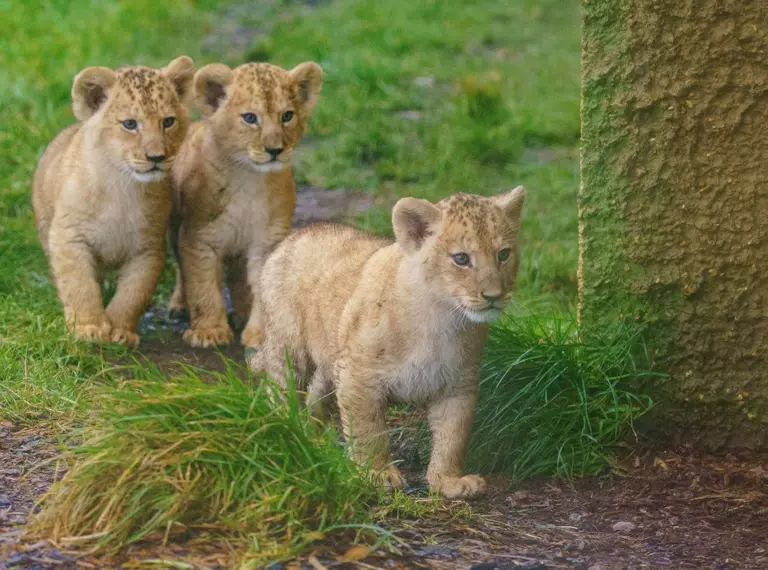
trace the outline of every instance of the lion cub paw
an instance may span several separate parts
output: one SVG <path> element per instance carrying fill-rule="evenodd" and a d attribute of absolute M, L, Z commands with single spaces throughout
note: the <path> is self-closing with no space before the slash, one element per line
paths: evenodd
<path fill-rule="evenodd" d="M 134 347 L 139 346 L 140 340 L 140 336 L 137 334 L 128 330 L 119 328 L 113 328 L 111 334 L 111 342 L 127 346 Z"/>
<path fill-rule="evenodd" d="M 254 347 L 258 346 L 264 342 L 265 337 L 261 329 L 257 327 L 246 327 L 243 331 L 241 335 L 241 342 L 243 346 L 250 347 Z"/>
<path fill-rule="evenodd" d="M 484 492 L 486 488 L 486 481 L 481 477 L 477 475 L 466 475 L 462 477 L 441 477 L 434 483 L 430 481 L 430 485 L 434 490 L 438 491 L 447 498 L 452 499 L 469 499 L 478 496 Z"/>
<path fill-rule="evenodd" d="M 405 486 L 405 480 L 400 470 L 392 464 L 386 468 L 376 473 L 379 485 L 390 490 L 401 489 Z"/>
<path fill-rule="evenodd" d="M 74 326 L 74 334 L 77 340 L 83 342 L 95 342 L 99 343 L 111 341 L 111 324 L 106 321 L 96 324 L 79 324 Z"/>
<path fill-rule="evenodd" d="M 233 338 L 233 331 L 227 326 L 220 326 L 218 327 L 189 329 L 184 333 L 183 338 L 186 343 L 193 347 L 200 348 L 209 348 L 221 345 L 229 344 Z"/>

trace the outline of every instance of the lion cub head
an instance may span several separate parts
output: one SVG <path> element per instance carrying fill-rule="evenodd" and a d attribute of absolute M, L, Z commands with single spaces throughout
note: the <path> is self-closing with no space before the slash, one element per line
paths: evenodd
<path fill-rule="evenodd" d="M 183 100 L 190 89 L 194 72 L 193 61 L 184 55 L 160 70 L 138 66 L 125 67 L 115 70 L 104 67 L 90 67 L 83 70 L 75 77 L 72 88 L 73 110 L 77 119 L 83 122 L 83 130 L 92 150 L 103 155 L 106 163 L 142 182 L 157 181 L 166 175 L 177 151 L 186 135 L 189 119 Z"/>
<path fill-rule="evenodd" d="M 248 63 L 232 69 L 222 64 L 211 64 L 199 69 L 194 78 L 195 99 L 203 114 L 208 120 L 217 144 L 225 159 L 248 166 L 259 171 L 279 170 L 289 164 L 293 152 L 304 133 L 308 119 L 316 103 L 322 84 L 322 70 L 315 62 L 304 62 L 289 71 L 267 63 Z"/>
<path fill-rule="evenodd" d="M 487 322 L 496 319 L 505 307 L 512 293 L 519 263 L 518 250 L 518 232 L 525 191 L 522 185 L 506 193 L 492 197 L 458 193 L 435 204 L 423 199 L 405 198 L 398 201 L 393 211 L 393 224 L 396 240 L 402 249 L 412 260 L 410 270 L 426 287 L 428 291 L 449 302 L 452 308 L 474 322 Z"/>

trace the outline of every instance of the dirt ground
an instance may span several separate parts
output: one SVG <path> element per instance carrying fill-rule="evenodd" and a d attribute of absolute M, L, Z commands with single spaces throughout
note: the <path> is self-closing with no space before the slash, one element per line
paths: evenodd
<path fill-rule="evenodd" d="M 530 570 L 567 569 L 711 568 L 720 570 L 768 568 L 768 539 L 765 532 L 768 509 L 768 462 L 730 457 L 710 457 L 687 449 L 630 454 L 610 475 L 573 481 L 540 478 L 513 489 L 502 478 L 492 479 L 488 496 L 470 504 L 472 514 L 451 519 L 447 511 L 419 520 L 394 519 L 386 522 L 401 542 L 401 555 L 380 551 L 354 562 L 346 562 L 343 555 L 351 545 L 343 536 L 321 545 L 298 560 L 275 567 L 284 569 L 361 568 L 464 568 L 476 570 L 523 568 Z M 83 557 L 60 551 L 44 541 L 25 542 L 22 531 L 36 501 L 56 477 L 54 458 L 57 449 L 50 439 L 5 423 L 0 426 L 0 569 L 109 568 L 136 567 L 140 559 L 151 558 L 187 562 L 189 568 L 226 568 L 226 548 L 179 545 L 157 548 L 144 545 L 128 551 L 120 560 Z M 420 496 L 425 492 L 420 472 L 410 472 L 410 492 Z M 171 568 L 170 563 L 152 567 Z"/>
<path fill-rule="evenodd" d="M 629 451 L 609 475 L 573 481 L 540 479 L 512 488 L 505 478 L 492 478 L 487 496 L 470 504 L 471 516 L 451 517 L 451 508 L 420 520 L 391 519 L 382 521 L 400 540 L 400 554 L 380 550 L 356 561 L 344 558 L 351 545 L 348 537 L 338 536 L 292 562 L 275 566 L 274 570 L 339 568 L 384 569 L 426 568 L 487 570 L 516 568 L 530 570 L 567 569 L 594 570 L 659 568 L 768 569 L 768 537 L 765 530 L 768 517 L 768 458 L 707 457 L 690 449 Z M 23 429 L 4 421 L 0 425 L 0 569 L 136 568 L 147 558 L 179 561 L 150 564 L 154 568 L 227 568 L 228 553 L 225 547 L 209 544 L 156 546 L 144 545 L 128 550 L 120 559 L 102 559 L 63 552 L 45 541 L 29 542 L 22 533 L 37 500 L 56 478 L 56 442 L 31 428 Z M 163 308 L 152 307 L 141 324 L 151 340 L 142 344 L 142 354 L 171 374 L 184 365 L 219 371 L 226 366 L 217 351 L 188 349 L 180 340 L 186 322 L 168 318 Z M 365 195 L 305 188 L 299 195 L 296 226 L 319 220 L 346 221 L 370 205 Z M 409 494 L 426 495 L 422 464 L 407 438 L 394 438 L 393 450 L 408 474 Z M 243 349 L 234 345 L 221 353 L 237 362 L 243 362 Z"/>

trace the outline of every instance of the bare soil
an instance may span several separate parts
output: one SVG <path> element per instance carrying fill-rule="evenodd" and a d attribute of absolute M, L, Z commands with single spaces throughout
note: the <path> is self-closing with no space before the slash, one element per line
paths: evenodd
<path fill-rule="evenodd" d="M 492 478 L 487 496 L 470 504 L 471 516 L 454 516 L 456 509 L 447 508 L 418 520 L 392 519 L 381 521 L 400 539 L 399 554 L 380 549 L 361 558 L 359 549 L 351 550 L 351 537 L 341 535 L 331 538 L 297 560 L 275 566 L 275 570 L 346 568 L 525 569 L 529 570 L 566 569 L 594 570 L 659 568 L 768 569 L 768 538 L 765 531 L 768 514 L 768 460 L 764 458 L 715 457 L 684 449 L 631 452 L 605 476 L 578 480 L 538 479 L 513 488 L 505 478 Z M 114 560 L 63 552 L 46 541 L 31 542 L 23 537 L 24 526 L 35 509 L 35 503 L 57 478 L 56 445 L 53 438 L 0 421 L 0 569 L 40 570 L 58 568 L 134 568 L 150 559 L 182 563 L 154 562 L 152 568 L 228 568 L 230 551 L 220 543 L 198 541 L 162 546 L 144 544 L 133 547 Z M 219 351 L 189 349 L 180 339 L 187 322 L 169 318 L 162 307 L 152 307 L 141 324 L 149 340 L 142 343 L 142 354 L 170 375 L 186 366 L 222 372 L 230 361 L 243 362 L 243 350 L 237 344 Z M 321 220 L 348 221 L 371 204 L 363 194 L 307 189 L 300 193 L 295 226 Z M 422 464 L 412 443 L 411 430 L 405 429 L 394 440 L 393 450 L 408 474 L 409 494 L 426 495 Z M 401 415 L 392 425 L 413 425 L 414 418 Z"/>
<path fill-rule="evenodd" d="M 348 537 L 338 536 L 292 562 L 276 566 L 274 570 L 333 568 L 470 568 L 476 570 L 509 569 L 572 569 L 711 568 L 720 570 L 768 568 L 768 541 L 765 534 L 765 521 L 768 516 L 768 462 L 702 455 L 689 449 L 631 454 L 608 476 L 569 481 L 541 478 L 512 489 L 504 478 L 493 479 L 487 496 L 470 504 L 472 515 L 452 519 L 448 509 L 420 520 L 391 519 L 382 523 L 393 530 L 401 542 L 399 554 L 380 550 L 353 562 L 344 558 L 352 545 Z M 220 545 L 195 543 L 154 547 L 146 544 L 129 549 L 120 559 L 95 558 L 60 551 L 45 541 L 29 542 L 23 538 L 23 529 L 36 501 L 55 479 L 55 444 L 30 430 L 18 430 L 6 423 L 0 427 L 0 569 L 130 568 L 150 558 L 184 562 L 191 568 L 227 568 L 228 551 Z M 410 472 L 410 493 L 424 495 L 421 473 Z M 155 567 L 170 568 L 169 562 Z"/>

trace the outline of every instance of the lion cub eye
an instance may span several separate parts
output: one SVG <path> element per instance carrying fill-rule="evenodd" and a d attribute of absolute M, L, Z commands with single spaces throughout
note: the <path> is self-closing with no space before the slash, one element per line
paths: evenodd
<path fill-rule="evenodd" d="M 283 123 L 287 123 L 291 121 L 294 115 L 294 111 L 285 111 L 282 115 L 282 121 Z"/>
<path fill-rule="evenodd" d="M 468 266 L 470 262 L 470 258 L 468 254 L 464 253 L 456 253 L 451 256 L 455 264 L 462 267 Z"/>
<path fill-rule="evenodd" d="M 130 131 L 136 130 L 138 126 L 137 120 L 129 119 L 121 122 L 122 126 L 126 129 Z"/>
<path fill-rule="evenodd" d="M 162 123 L 164 128 L 167 129 L 171 128 L 175 123 L 175 117 L 170 116 L 164 118 Z"/>
<path fill-rule="evenodd" d="M 244 122 L 248 124 L 254 124 L 258 123 L 258 118 L 256 114 L 248 112 L 241 115 Z"/>
<path fill-rule="evenodd" d="M 510 250 L 509 248 L 505 248 L 501 250 L 500 250 L 497 255 L 498 260 L 502 263 L 507 262 L 510 256 Z"/>

